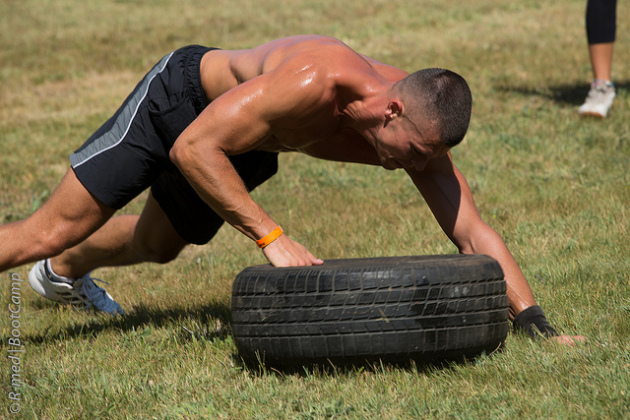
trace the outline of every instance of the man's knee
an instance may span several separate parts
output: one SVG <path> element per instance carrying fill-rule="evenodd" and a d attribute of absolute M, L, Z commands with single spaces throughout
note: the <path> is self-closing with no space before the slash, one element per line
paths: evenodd
<path fill-rule="evenodd" d="M 154 262 L 164 264 L 174 260 L 188 243 L 181 238 L 160 206 L 154 198 L 152 194 L 150 194 L 143 211 L 136 224 L 132 244 L 133 250 L 141 261 Z"/>
<path fill-rule="evenodd" d="M 133 247 L 134 252 L 142 261 L 163 264 L 171 262 L 179 255 L 184 246 L 183 244 L 159 243 L 149 243 L 134 238 Z"/>

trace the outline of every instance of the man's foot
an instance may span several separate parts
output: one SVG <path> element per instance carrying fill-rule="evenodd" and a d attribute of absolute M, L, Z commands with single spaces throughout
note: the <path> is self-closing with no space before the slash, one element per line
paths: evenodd
<path fill-rule="evenodd" d="M 67 279 L 56 275 L 51 271 L 49 260 L 43 260 L 36 263 L 29 273 L 29 282 L 32 288 L 38 293 L 44 297 L 61 303 L 75 306 L 79 306 L 85 309 L 92 308 L 92 309 L 114 315 L 123 315 L 124 312 L 119 304 L 103 289 L 95 285 L 93 280 L 89 275 L 89 273 L 78 279 Z"/>
<path fill-rule="evenodd" d="M 615 94 L 615 88 L 613 82 L 596 79 L 592 84 L 589 92 L 584 104 L 578 110 L 580 116 L 594 116 L 600 118 L 605 118 L 612 105 Z"/>

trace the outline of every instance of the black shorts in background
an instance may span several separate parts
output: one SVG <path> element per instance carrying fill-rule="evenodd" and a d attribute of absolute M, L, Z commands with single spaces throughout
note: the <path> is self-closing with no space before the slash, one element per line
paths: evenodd
<path fill-rule="evenodd" d="M 224 222 L 197 194 L 184 177 L 169 159 L 169 152 L 178 136 L 192 123 L 208 104 L 201 84 L 200 71 L 200 61 L 204 54 L 214 48 L 194 45 L 182 48 L 162 58 L 134 89 L 114 115 L 77 150 L 70 157 L 71 165 L 78 178 L 90 193 L 111 208 L 120 209 L 150 186 L 153 195 L 179 235 L 186 241 L 196 244 L 208 243 Z M 277 172 L 277 153 L 253 151 L 229 158 L 250 192 Z"/>

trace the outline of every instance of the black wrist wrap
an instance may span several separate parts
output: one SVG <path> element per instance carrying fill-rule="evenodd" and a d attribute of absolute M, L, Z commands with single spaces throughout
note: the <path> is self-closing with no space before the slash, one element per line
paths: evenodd
<path fill-rule="evenodd" d="M 533 340 L 542 334 L 546 338 L 559 335 L 549 323 L 540 307 L 535 305 L 524 310 L 514 318 L 514 328 L 525 331 Z"/>

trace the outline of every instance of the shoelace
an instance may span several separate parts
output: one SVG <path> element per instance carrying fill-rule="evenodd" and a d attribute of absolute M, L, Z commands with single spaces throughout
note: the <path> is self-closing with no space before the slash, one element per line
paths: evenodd
<path fill-rule="evenodd" d="M 596 79 L 591 85 L 591 88 L 588 93 L 586 100 L 587 103 L 593 100 L 598 100 L 597 96 L 601 94 L 605 94 L 609 88 L 614 87 L 614 85 L 612 82 L 606 81 L 600 79 Z"/>
<path fill-rule="evenodd" d="M 106 281 L 96 278 L 92 277 L 87 277 L 91 280 L 95 280 L 102 283 L 109 285 L 110 285 L 110 283 Z"/>
<path fill-rule="evenodd" d="M 608 88 L 613 87 L 614 87 L 614 83 L 609 81 L 607 81 L 600 79 L 595 79 L 591 86 L 592 89 L 602 92 L 605 92 Z"/>
<path fill-rule="evenodd" d="M 88 308 L 92 306 L 97 306 L 92 303 L 107 301 L 106 296 L 107 292 L 95 284 L 94 281 L 95 280 L 109 285 L 109 283 L 100 279 L 84 276 L 85 278 L 79 279 L 82 281 L 80 293 L 84 299 L 85 307 Z M 94 291 L 99 292 L 94 294 Z"/>

